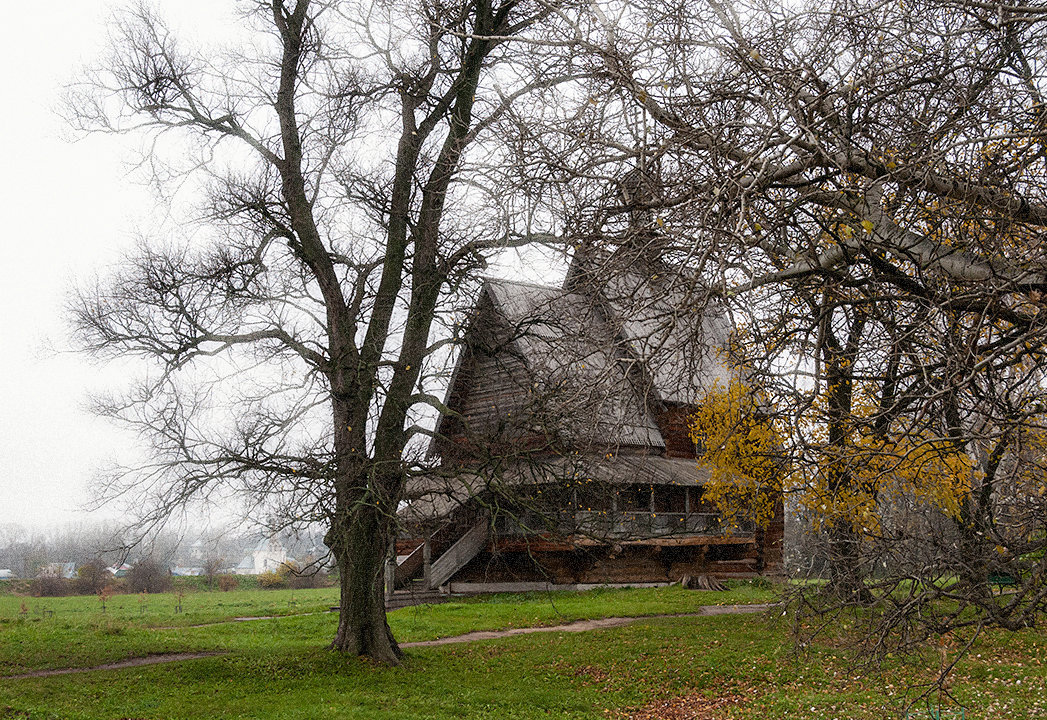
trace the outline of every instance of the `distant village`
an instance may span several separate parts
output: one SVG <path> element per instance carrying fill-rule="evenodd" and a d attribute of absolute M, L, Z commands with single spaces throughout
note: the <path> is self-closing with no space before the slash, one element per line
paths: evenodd
<path fill-rule="evenodd" d="M 32 536 L 25 532 L 16 533 L 9 531 L 0 535 L 0 580 L 47 578 L 76 579 L 85 566 L 102 567 L 114 578 L 123 578 L 139 563 L 147 561 L 165 570 L 171 576 L 239 575 L 252 576 L 280 572 L 289 568 L 322 568 L 327 552 L 320 537 L 311 535 L 251 535 L 236 537 L 225 533 L 198 537 L 190 541 L 183 537 L 161 536 L 128 552 L 120 551 L 115 532 L 97 529 L 79 529 L 56 532 L 48 536 Z"/>

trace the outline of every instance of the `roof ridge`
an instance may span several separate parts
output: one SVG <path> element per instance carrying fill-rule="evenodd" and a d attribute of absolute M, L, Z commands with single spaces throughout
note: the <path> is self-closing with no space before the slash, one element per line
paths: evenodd
<path fill-rule="evenodd" d="M 485 276 L 484 279 L 485 284 L 505 284 L 522 286 L 548 290 L 566 292 L 562 287 L 555 285 L 545 285 L 523 281 L 514 280 Z"/>

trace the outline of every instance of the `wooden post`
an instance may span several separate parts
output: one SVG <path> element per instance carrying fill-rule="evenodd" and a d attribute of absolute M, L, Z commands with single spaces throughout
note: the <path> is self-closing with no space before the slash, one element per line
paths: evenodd
<path fill-rule="evenodd" d="M 685 514 L 684 523 L 684 528 L 685 532 L 692 532 L 692 526 L 690 522 L 691 506 L 691 495 L 689 487 L 685 487 L 685 499 L 684 516 Z"/>
<path fill-rule="evenodd" d="M 385 567 L 385 596 L 387 600 L 391 598 L 395 590 L 396 569 L 397 569 L 395 550 L 395 542 L 391 542 L 390 544 Z"/>
<path fill-rule="evenodd" d="M 426 536 L 423 544 L 423 580 L 425 589 L 431 589 L 431 546 L 429 536 Z"/>

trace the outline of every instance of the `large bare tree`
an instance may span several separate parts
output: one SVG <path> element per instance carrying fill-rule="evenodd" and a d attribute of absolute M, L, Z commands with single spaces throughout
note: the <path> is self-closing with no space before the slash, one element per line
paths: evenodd
<path fill-rule="evenodd" d="M 1020 628 L 1044 610 L 1046 596 L 1044 483 L 1034 449 L 1043 439 L 1044 364 L 1047 200 L 1043 98 L 1047 9 L 1042 3 L 883 1 L 885 2 L 639 1 L 595 5 L 596 22 L 585 37 L 606 84 L 593 95 L 616 98 L 619 110 L 589 136 L 619 162 L 630 157 L 647 167 L 657 191 L 619 207 L 618 213 L 645 216 L 651 250 L 690 269 L 744 326 L 736 351 L 782 421 L 795 491 L 827 541 L 830 587 L 846 603 L 879 599 L 886 609 L 883 630 L 908 639 L 973 622 Z M 1019 591 L 1002 599 L 989 586 L 991 577 L 1016 579 Z M 923 521 L 904 523 L 895 513 L 904 504 L 929 511 Z M 926 613 L 943 598 L 956 601 L 954 614 Z M 891 571 L 878 588 L 868 581 L 873 568 L 883 578 L 885 560 Z M 901 597 L 897 588 L 920 588 Z"/>
<path fill-rule="evenodd" d="M 499 142 L 497 126 L 525 127 L 529 99 L 582 71 L 566 67 L 557 35 L 570 6 L 529 0 L 424 0 L 417 2 L 270 0 L 242 3 L 246 35 L 232 50 L 192 49 L 144 5 L 118 16 L 110 56 L 72 91 L 69 107 L 84 130 L 133 134 L 146 140 L 145 165 L 185 222 L 161 241 L 152 241 L 97 283 L 83 287 L 71 304 L 82 346 L 104 357 L 142 356 L 151 370 L 128 392 L 98 401 L 100 411 L 137 427 L 151 444 L 147 462 L 115 470 L 108 478 L 105 494 L 129 496 L 143 510 L 143 522 L 158 522 L 174 507 L 199 497 L 247 496 L 275 524 L 322 523 L 340 575 L 342 607 L 333 648 L 395 664 L 401 655 L 385 619 L 382 577 L 404 483 L 419 458 L 410 453 L 446 369 L 446 347 L 464 318 L 458 315 L 492 252 L 530 240 L 535 184 L 520 192 L 524 169 L 506 164 L 522 150 Z"/>

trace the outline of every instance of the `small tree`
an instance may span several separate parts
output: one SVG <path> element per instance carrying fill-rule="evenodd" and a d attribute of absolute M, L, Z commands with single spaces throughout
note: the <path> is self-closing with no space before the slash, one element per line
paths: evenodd
<path fill-rule="evenodd" d="M 743 518 L 765 527 L 774 517 L 780 505 L 788 474 L 788 467 L 783 458 L 785 441 L 773 418 L 766 415 L 760 406 L 760 398 L 749 385 L 734 379 L 727 386 L 711 389 L 691 419 L 691 436 L 700 452 L 699 463 L 710 472 L 710 480 L 703 488 L 703 499 L 715 504 L 727 525 L 736 525 Z"/>
<path fill-rule="evenodd" d="M 78 594 L 89 595 L 98 593 L 110 583 L 113 578 L 101 560 L 94 560 L 81 566 L 77 571 L 76 589 Z"/>
<path fill-rule="evenodd" d="M 146 558 L 136 562 L 127 575 L 127 581 L 130 591 L 137 593 L 160 593 L 168 591 L 172 586 L 171 576 L 166 567 L 152 559 Z"/>
<path fill-rule="evenodd" d="M 202 566 L 203 574 L 206 580 L 207 588 L 214 589 L 216 581 L 224 566 L 225 562 L 223 558 L 211 556 L 205 559 Z"/>
<path fill-rule="evenodd" d="M 96 594 L 100 603 L 102 613 L 106 613 L 107 609 L 107 604 L 113 594 L 110 586 L 106 585 L 97 591 Z"/>

